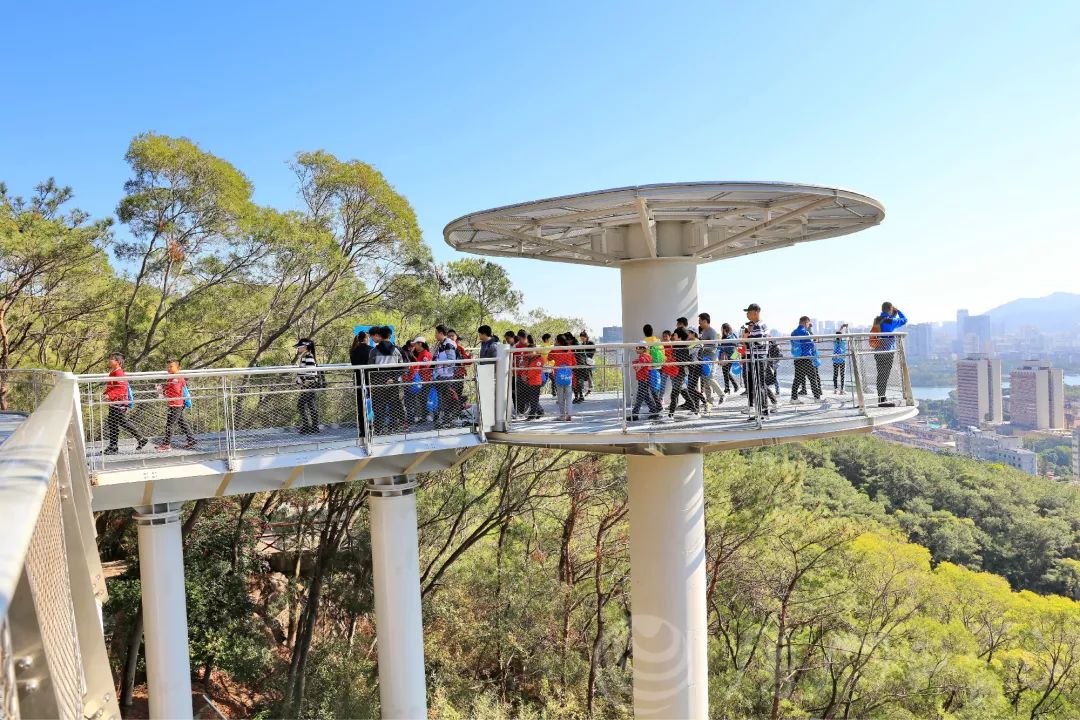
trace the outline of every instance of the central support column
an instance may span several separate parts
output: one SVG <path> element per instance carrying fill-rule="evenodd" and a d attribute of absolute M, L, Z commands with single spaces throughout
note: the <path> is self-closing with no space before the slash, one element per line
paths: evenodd
<path fill-rule="evenodd" d="M 703 469 L 703 456 L 699 454 L 671 456 L 627 456 L 630 534 L 634 707 L 637 718 L 707 718 L 708 710 L 707 633 Z M 685 316 L 695 328 L 697 311 L 696 261 L 690 259 L 672 257 L 632 261 L 621 265 L 623 340 L 633 343 L 642 338 L 642 325 L 651 324 L 657 338 L 664 329 L 674 329 L 676 317 Z M 663 245 L 666 229 L 661 222 L 657 229 L 658 242 Z M 626 392 L 631 392 L 632 379 L 627 378 Z"/>
<path fill-rule="evenodd" d="M 411 477 L 403 475 L 372 480 L 368 484 L 371 542 L 375 597 L 378 667 L 382 718 L 409 719 L 427 717 L 416 502 L 416 483 Z"/>
<path fill-rule="evenodd" d="M 630 536 L 634 711 L 637 718 L 706 718 L 708 714 L 707 630 L 704 512 L 703 457 L 699 454 L 672 456 L 627 456 Z"/>
<path fill-rule="evenodd" d="M 182 536 L 180 518 L 181 503 L 166 503 L 138 508 L 134 517 L 137 522 L 149 707 L 151 718 L 193 718 L 187 625 Z"/>

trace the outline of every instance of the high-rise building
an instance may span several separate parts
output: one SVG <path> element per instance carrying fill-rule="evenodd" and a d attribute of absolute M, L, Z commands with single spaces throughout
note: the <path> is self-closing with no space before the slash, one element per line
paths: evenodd
<path fill-rule="evenodd" d="M 966 332 L 966 322 L 969 315 L 969 311 L 965 309 L 958 309 L 956 316 L 956 346 L 959 351 L 963 352 L 963 345 Z"/>
<path fill-rule="evenodd" d="M 623 343 L 623 328 L 620 326 L 603 326 L 600 342 L 605 343 Z"/>
<path fill-rule="evenodd" d="M 956 406 L 957 418 L 961 425 L 978 427 L 985 423 L 1003 423 L 1002 400 L 1002 369 L 1000 360 L 975 355 L 957 362 L 957 401 Z"/>
<path fill-rule="evenodd" d="M 1013 370 L 1010 375 L 1010 422 L 1019 427 L 1029 429 L 1041 429 L 1064 428 L 1064 376 L 1062 368 L 1053 368 L 1048 361 L 1036 361 L 1032 360 Z"/>
<path fill-rule="evenodd" d="M 933 325 L 928 323 L 921 323 L 919 324 L 910 325 L 906 328 L 908 335 L 905 347 L 906 352 L 909 359 L 927 359 L 933 354 Z"/>
<path fill-rule="evenodd" d="M 987 353 L 992 352 L 992 332 L 990 315 L 981 315 L 969 316 L 965 319 L 963 341 L 965 352 Z"/>

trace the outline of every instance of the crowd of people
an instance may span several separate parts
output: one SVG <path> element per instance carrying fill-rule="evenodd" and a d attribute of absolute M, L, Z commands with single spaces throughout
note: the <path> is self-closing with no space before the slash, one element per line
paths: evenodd
<path fill-rule="evenodd" d="M 672 419 L 678 410 L 704 415 L 733 395 L 746 395 L 750 417 L 767 416 L 777 407 L 780 390 L 778 366 L 784 357 L 779 344 L 771 337 L 758 303 L 745 307 L 746 321 L 737 331 L 727 322 L 714 329 L 710 313 L 699 313 L 695 329 L 685 317 L 675 318 L 675 327 L 656 336 L 652 324 L 643 325 L 643 337 L 633 350 L 630 370 L 636 382 L 628 421 L 660 419 L 665 412 Z M 355 334 L 348 357 L 354 369 L 359 435 L 365 437 L 368 422 L 374 435 L 403 432 L 413 425 L 430 423 L 437 428 L 456 427 L 467 415 L 464 361 L 472 358 L 454 329 L 441 324 L 434 327 L 434 344 L 421 335 L 395 345 L 391 327 L 379 325 Z M 522 330 L 505 332 L 501 341 L 511 350 L 512 404 L 519 419 L 534 420 L 545 415 L 540 400 L 546 391 L 554 397 L 558 422 L 571 421 L 573 405 L 584 403 L 592 391 L 596 347 L 587 332 L 543 333 L 538 344 L 531 333 Z M 140 451 L 149 441 L 129 415 L 135 403 L 123 369 L 124 357 L 116 352 L 109 357 L 109 378 L 104 388 L 106 454 L 116 454 L 121 429 L 130 433 Z M 794 373 L 789 403 L 803 404 L 802 396 L 823 397 L 819 349 L 810 318 L 804 315 L 791 333 L 790 352 Z M 325 385 L 312 338 L 302 338 L 295 344 L 298 433 L 320 433 L 318 393 Z M 159 451 L 172 450 L 172 437 L 178 430 L 185 435 L 184 449 L 196 448 L 196 437 L 185 415 L 192 401 L 177 360 L 167 361 L 168 378 L 155 388 L 167 406 Z M 870 345 L 876 365 L 877 405 L 891 407 L 886 391 L 895 360 L 893 333 L 905 325 L 908 319 L 891 303 L 886 301 L 872 323 Z M 846 324 L 836 331 L 831 350 L 833 393 L 844 395 L 850 344 Z M 479 360 L 495 359 L 499 353 L 499 341 L 488 324 L 478 327 Z"/>

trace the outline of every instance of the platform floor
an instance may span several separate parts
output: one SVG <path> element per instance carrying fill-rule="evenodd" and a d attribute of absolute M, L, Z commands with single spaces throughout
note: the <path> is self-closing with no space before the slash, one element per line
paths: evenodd
<path fill-rule="evenodd" d="M 117 454 L 111 455 L 103 454 L 105 443 L 101 441 L 87 443 L 87 455 L 91 468 L 102 471 L 174 465 L 226 457 L 227 452 L 225 432 L 197 434 L 195 448 L 185 449 L 182 442 L 175 443 L 169 451 L 158 451 L 155 447 L 156 438 L 150 438 L 148 443 L 140 450 L 133 438 L 122 432 Z M 296 427 L 278 427 L 236 431 L 234 435 L 236 455 L 262 455 L 362 445 L 355 426 L 332 426 L 322 425 L 318 434 L 300 434 Z M 470 426 L 436 429 L 432 423 L 425 423 L 410 428 L 409 432 L 381 435 L 372 438 L 372 445 L 397 443 L 405 441 L 457 435 L 471 435 L 475 433 Z"/>
<path fill-rule="evenodd" d="M 19 427 L 26 418 L 25 414 L 9 412 L 0 412 L 0 446 Z"/>
<path fill-rule="evenodd" d="M 546 440 L 548 444 L 558 444 L 561 436 L 571 446 L 578 440 L 594 444 L 607 440 L 615 444 L 638 442 L 648 436 L 650 442 L 664 442 L 665 435 L 678 436 L 682 439 L 698 435 L 696 442 L 712 445 L 723 444 L 724 435 L 744 437 L 748 434 L 765 435 L 797 435 L 800 428 L 806 428 L 806 435 L 828 434 L 842 427 L 867 426 L 894 421 L 913 414 L 915 409 L 904 405 L 901 398 L 894 399 L 896 406 L 859 410 L 852 395 L 836 395 L 829 393 L 818 399 L 802 395 L 799 403 L 792 403 L 789 395 L 781 396 L 760 424 L 750 416 L 747 397 L 742 394 L 727 395 L 722 403 L 701 414 L 677 409 L 673 417 L 669 416 L 666 403 L 657 419 L 648 419 L 648 408 L 643 406 L 638 420 L 625 420 L 622 397 L 615 394 L 594 394 L 587 396 L 583 403 L 571 405 L 572 421 L 558 422 L 555 399 L 546 393 L 540 403 L 544 415 L 538 419 L 514 418 L 507 433 L 498 433 L 493 439 L 501 440 L 512 435 L 522 439 L 527 435 L 535 441 Z M 711 442 L 707 436 L 715 436 Z"/>

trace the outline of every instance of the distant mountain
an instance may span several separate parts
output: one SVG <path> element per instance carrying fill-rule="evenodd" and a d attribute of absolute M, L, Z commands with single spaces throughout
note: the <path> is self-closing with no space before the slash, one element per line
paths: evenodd
<path fill-rule="evenodd" d="M 1012 332 L 1025 325 L 1033 326 L 1044 332 L 1059 332 L 1080 327 L 1080 294 L 1062 292 L 1058 292 L 1041 298 L 1023 298 L 1012 301 L 987 311 L 995 328 L 1003 325 L 1005 332 Z"/>

